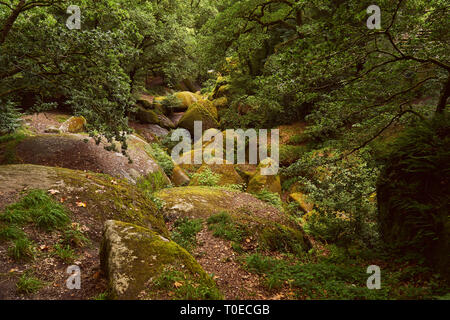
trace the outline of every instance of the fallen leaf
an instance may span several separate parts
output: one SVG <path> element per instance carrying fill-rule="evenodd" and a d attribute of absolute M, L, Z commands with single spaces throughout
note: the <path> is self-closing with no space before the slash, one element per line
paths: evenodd
<path fill-rule="evenodd" d="M 181 282 L 176 281 L 174 284 L 174 285 L 177 289 L 181 287 L 182 285 L 183 287 L 183 283 Z"/>
<path fill-rule="evenodd" d="M 53 195 L 60 193 L 60 191 L 55 189 L 51 189 L 47 191 L 49 192 L 49 193 Z"/>
<path fill-rule="evenodd" d="M 86 207 L 86 203 L 82 202 L 76 202 L 76 205 L 79 207 Z"/>

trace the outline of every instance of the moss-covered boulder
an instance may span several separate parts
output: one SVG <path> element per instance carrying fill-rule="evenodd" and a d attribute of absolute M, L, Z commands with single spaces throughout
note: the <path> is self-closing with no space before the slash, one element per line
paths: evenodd
<path fill-rule="evenodd" d="M 148 95 L 142 94 L 141 95 L 140 94 L 136 100 L 136 103 L 146 109 L 153 109 L 154 107 L 154 98 Z"/>
<path fill-rule="evenodd" d="M 227 106 L 228 106 L 228 101 L 227 97 L 223 97 L 216 99 L 212 101 L 213 105 L 218 109 L 223 108 Z"/>
<path fill-rule="evenodd" d="M 147 142 L 136 136 L 130 135 L 127 140 L 128 146 L 127 152 L 133 163 L 121 153 L 105 150 L 109 144 L 103 139 L 98 146 L 93 139 L 89 139 L 87 135 L 76 134 L 54 135 L 47 134 L 28 137 L 21 139 L 11 147 L 11 143 L 5 146 L 0 146 L 0 150 L 6 147 L 11 155 L 6 159 L 1 162 L 8 161 L 10 164 L 15 163 L 24 163 L 60 167 L 78 170 L 85 170 L 100 173 L 105 173 L 118 178 L 125 178 L 131 182 L 136 183 L 138 180 L 156 172 L 162 172 L 161 168 L 151 155 L 149 151 L 149 146 Z M 115 143 L 116 150 L 120 150 L 120 143 Z"/>
<path fill-rule="evenodd" d="M 190 183 L 190 179 L 189 177 L 180 166 L 176 165 L 173 170 L 172 172 L 171 179 L 172 183 L 176 186 L 184 186 L 189 184 Z"/>
<path fill-rule="evenodd" d="M 80 133 L 85 131 L 87 122 L 85 118 L 81 116 L 79 117 L 71 117 L 63 123 L 59 129 L 60 132 L 67 133 Z"/>
<path fill-rule="evenodd" d="M 175 129 L 175 125 L 172 121 L 171 119 L 164 115 L 160 114 L 158 115 L 159 123 L 160 125 L 165 128 L 170 129 Z"/>
<path fill-rule="evenodd" d="M 243 244 L 247 243 L 253 249 L 259 248 L 264 249 L 298 253 L 300 249 L 303 250 L 309 248 L 309 242 L 304 236 L 302 229 L 296 224 L 290 221 L 288 217 L 280 210 L 266 202 L 262 201 L 247 193 L 218 188 L 191 186 L 187 187 L 164 189 L 154 195 L 163 201 L 162 213 L 166 221 L 175 221 L 181 218 L 194 218 L 207 219 L 219 214 L 226 213 L 230 218 L 233 224 L 232 229 L 239 228 L 246 237 L 241 239 Z"/>
<path fill-rule="evenodd" d="M 300 192 L 290 193 L 290 199 L 291 199 L 297 203 L 302 211 L 305 213 L 307 213 L 311 212 L 314 208 L 314 204 L 312 204 L 306 201 L 306 196 L 302 193 Z"/>
<path fill-rule="evenodd" d="M 167 237 L 168 233 L 163 218 L 152 201 L 138 188 L 124 180 L 115 179 L 108 175 L 61 168 L 20 164 L 22 165 L 12 165 L 0 166 L 0 193 L 2 197 L 0 201 L 0 211 L 4 206 L 6 201 L 17 198 L 21 191 L 35 189 L 52 190 L 57 200 L 76 214 L 83 222 L 89 226 L 93 238 L 100 237 L 102 225 L 106 220 L 115 219 L 132 223 L 151 229 Z"/>
<path fill-rule="evenodd" d="M 197 186 L 201 185 L 198 176 L 200 176 L 207 171 L 208 171 L 218 176 L 218 180 L 217 185 L 221 186 L 232 185 L 240 185 L 244 184 L 244 180 L 242 178 L 237 172 L 233 164 L 203 164 L 196 173 L 196 176 L 194 176 L 190 183 L 191 186 Z"/>
<path fill-rule="evenodd" d="M 281 194 L 282 190 L 281 183 L 279 175 L 261 175 L 261 168 L 267 168 L 272 160 L 268 158 L 262 161 L 258 167 L 256 173 L 250 180 L 248 184 L 247 192 L 252 193 L 257 193 L 265 189 L 271 192 Z"/>
<path fill-rule="evenodd" d="M 192 105 L 198 101 L 198 97 L 193 93 L 188 91 L 184 91 L 180 92 L 177 92 L 173 95 L 181 101 L 182 105 L 184 110 L 186 110 Z"/>
<path fill-rule="evenodd" d="M 192 104 L 187 111 L 183 116 L 178 123 L 178 127 L 184 128 L 188 130 L 192 135 L 194 132 L 194 121 L 202 121 L 202 130 L 205 131 L 212 128 L 218 128 L 219 124 L 217 116 L 217 110 L 210 101 L 206 100 Z"/>
<path fill-rule="evenodd" d="M 160 120 L 157 113 L 155 111 L 143 108 L 144 107 L 139 106 L 137 111 L 136 114 L 136 119 L 145 124 L 159 124 Z"/>
<path fill-rule="evenodd" d="M 220 299 L 221 295 L 211 277 L 207 275 L 202 268 L 188 252 L 175 243 L 152 231 L 135 225 L 117 221 L 106 221 L 104 229 L 104 235 L 100 254 L 102 268 L 107 275 L 111 297 L 115 299 L 139 299 L 143 300 L 150 299 L 154 300 L 171 299 Z M 184 277 L 177 281 L 176 274 L 180 274 Z"/>

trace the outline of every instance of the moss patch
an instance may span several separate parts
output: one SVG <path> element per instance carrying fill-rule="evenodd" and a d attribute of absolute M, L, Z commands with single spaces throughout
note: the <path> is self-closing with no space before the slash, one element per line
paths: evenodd
<path fill-rule="evenodd" d="M 101 258 L 102 268 L 107 272 L 112 297 L 118 299 L 155 299 L 188 298 L 217 299 L 220 295 L 213 281 L 189 253 L 174 242 L 170 241 L 147 229 L 127 223 L 115 221 L 109 221 L 105 224 L 104 235 L 101 251 Z M 209 288 L 211 296 L 190 295 L 186 297 L 178 291 L 185 286 Z M 164 277 L 169 272 L 183 273 L 184 277 L 183 281 L 176 280 L 170 283 L 173 279 L 169 279 L 169 285 Z"/>

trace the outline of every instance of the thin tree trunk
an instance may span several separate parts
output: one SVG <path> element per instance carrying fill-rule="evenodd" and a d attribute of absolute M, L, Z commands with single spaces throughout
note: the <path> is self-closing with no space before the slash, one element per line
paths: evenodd
<path fill-rule="evenodd" d="M 446 107 L 448 98 L 449 98 L 450 94 L 450 73 L 445 84 L 444 85 L 439 101 L 436 111 L 436 113 L 441 114 L 443 113 Z"/>

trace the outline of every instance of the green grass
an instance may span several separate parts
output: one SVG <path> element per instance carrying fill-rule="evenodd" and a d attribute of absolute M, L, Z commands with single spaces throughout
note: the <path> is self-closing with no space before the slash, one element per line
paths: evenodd
<path fill-rule="evenodd" d="M 13 224 L 22 225 L 25 223 L 31 222 L 41 228 L 48 230 L 52 230 L 66 226 L 70 221 L 64 206 L 57 202 L 48 195 L 46 191 L 42 190 L 32 190 L 18 202 L 11 205 L 6 208 L 4 213 L 0 215 L 0 221 L 4 221 Z"/>
<path fill-rule="evenodd" d="M 238 223 L 235 222 L 230 215 L 226 212 L 220 212 L 209 217 L 207 221 L 208 227 L 213 233 L 213 236 L 221 238 L 226 240 L 233 241 L 232 246 L 234 250 L 240 252 L 241 250 L 240 244 L 243 240 L 247 233 L 244 227 Z"/>
<path fill-rule="evenodd" d="M 252 193 L 255 197 L 261 200 L 271 204 L 281 210 L 283 207 L 283 203 L 279 195 L 279 194 L 271 192 L 266 189 L 264 189 L 256 193 Z"/>
<path fill-rule="evenodd" d="M 27 237 L 24 231 L 15 225 L 1 226 L 0 224 L 0 240 L 4 241 L 5 240 L 14 240 Z"/>
<path fill-rule="evenodd" d="M 26 234 L 21 227 L 27 224 L 32 224 L 47 231 L 64 228 L 69 225 L 70 219 L 64 207 L 49 196 L 45 190 L 31 190 L 17 202 L 5 208 L 4 212 L 0 214 L 0 241 L 10 241 L 11 244 L 8 248 L 8 253 L 14 260 L 28 260 L 34 258 L 34 253 L 33 242 L 29 240 Z M 72 240 L 85 241 L 78 235 L 69 233 L 65 234 L 65 239 Z"/>
<path fill-rule="evenodd" d="M 40 280 L 34 277 L 30 274 L 30 273 L 26 272 L 17 280 L 16 287 L 19 293 L 30 294 L 35 293 L 44 286 L 44 283 Z"/>
<path fill-rule="evenodd" d="M 53 254 L 58 257 L 63 261 L 67 263 L 72 263 L 76 258 L 77 257 L 75 251 L 69 245 L 57 244 L 54 246 L 54 250 Z"/>
<path fill-rule="evenodd" d="M 143 191 L 146 196 L 150 196 L 156 191 L 170 187 L 170 184 L 165 175 L 160 171 L 156 171 L 156 172 L 150 174 L 146 177 L 141 179 L 137 182 L 137 186 Z"/>
<path fill-rule="evenodd" d="M 25 237 L 21 237 L 12 241 L 12 245 L 8 248 L 8 253 L 10 257 L 17 261 L 26 260 L 32 259 L 34 255 L 33 243 L 29 239 Z"/>
<path fill-rule="evenodd" d="M 105 292 L 99 293 L 99 294 L 91 298 L 91 300 L 109 300 L 109 295 L 111 294 L 107 291 Z"/>
<path fill-rule="evenodd" d="M 90 242 L 79 229 L 68 229 L 63 232 L 62 237 L 62 242 L 63 244 L 75 247 L 82 247 L 89 243 Z"/>
<path fill-rule="evenodd" d="M 282 288 L 287 288 L 294 293 L 294 299 L 341 299 L 348 300 L 375 299 L 379 300 L 388 299 L 432 299 L 443 296 L 449 292 L 449 287 L 442 282 L 439 275 L 432 274 L 431 270 L 419 265 L 407 266 L 400 264 L 394 259 L 372 251 L 348 250 L 334 246 L 328 246 L 329 252 L 327 256 L 310 252 L 307 257 L 299 258 L 292 256 L 286 256 L 282 259 L 276 259 L 258 253 L 246 256 L 244 263 L 246 269 L 261 276 L 264 286 L 270 290 L 278 290 Z M 380 264 L 381 270 L 381 290 L 369 290 L 366 284 L 369 276 L 366 272 L 368 266 L 374 264 Z"/>
<path fill-rule="evenodd" d="M 177 243 L 188 251 L 192 251 L 192 249 L 196 247 L 197 243 L 196 238 L 197 233 L 201 231 L 202 227 L 202 219 L 192 219 L 184 218 L 176 221 L 174 227 L 175 227 L 172 233 L 172 240 Z"/>
<path fill-rule="evenodd" d="M 156 289 L 174 292 L 174 298 L 181 300 L 222 300 L 222 295 L 215 285 L 213 281 L 195 281 L 188 276 L 183 272 L 172 270 L 166 270 L 158 276 L 153 282 Z M 178 283 L 178 286 L 174 285 Z"/>
<path fill-rule="evenodd" d="M 150 148 L 146 147 L 146 151 L 152 156 L 164 171 L 167 176 L 171 176 L 174 168 L 174 164 L 171 157 L 169 155 L 159 144 L 155 143 L 154 143 L 152 144 L 151 144 Z"/>

